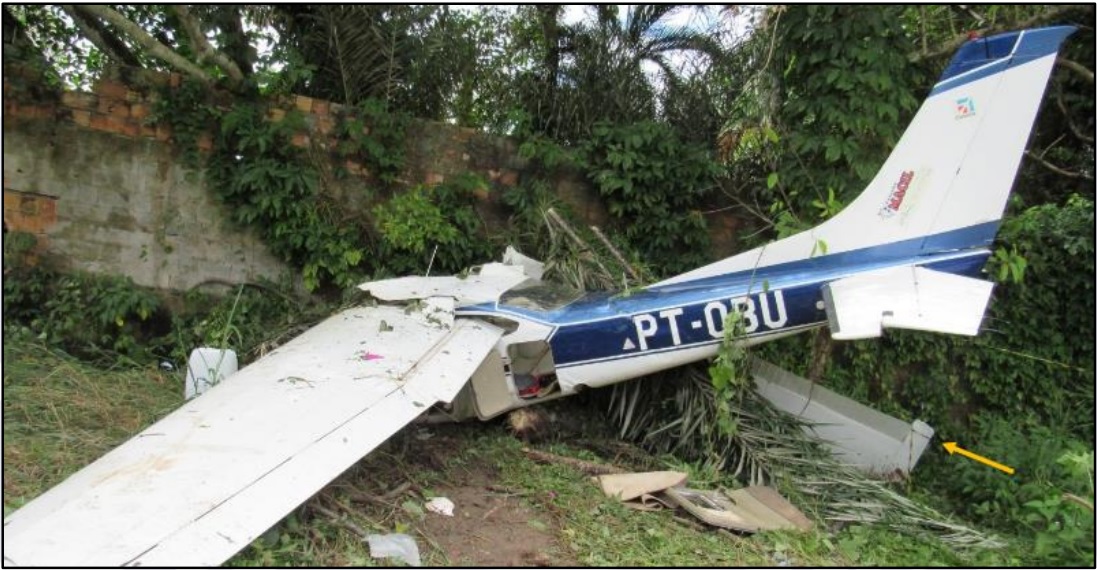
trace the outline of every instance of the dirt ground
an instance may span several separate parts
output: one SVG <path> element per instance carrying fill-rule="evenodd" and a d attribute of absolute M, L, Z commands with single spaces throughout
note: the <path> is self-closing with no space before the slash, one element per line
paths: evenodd
<path fill-rule="evenodd" d="M 492 474 L 482 469 L 467 473 L 467 477 L 450 485 L 436 487 L 435 492 L 455 502 L 454 516 L 450 517 L 429 513 L 418 529 L 440 548 L 453 564 L 476 566 L 574 566 L 578 564 L 556 540 L 550 530 L 552 522 L 523 505 L 520 498 L 494 486 Z"/>
<path fill-rule="evenodd" d="M 498 567 L 505 566 L 576 566 L 580 564 L 565 546 L 559 543 L 555 534 L 555 522 L 550 514 L 537 512 L 524 504 L 522 492 L 501 487 L 497 471 L 485 457 L 469 458 L 462 452 L 467 443 L 461 432 L 464 426 L 450 425 L 425 428 L 419 432 L 430 437 L 412 444 L 404 458 L 410 463 L 404 467 L 445 473 L 445 480 L 431 485 L 430 494 L 448 498 L 455 504 L 453 517 L 427 511 L 414 526 L 420 536 L 420 548 L 433 547 L 445 553 L 449 565 Z"/>

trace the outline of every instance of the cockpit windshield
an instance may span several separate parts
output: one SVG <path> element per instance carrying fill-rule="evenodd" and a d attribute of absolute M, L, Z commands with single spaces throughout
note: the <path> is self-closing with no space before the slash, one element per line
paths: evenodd
<path fill-rule="evenodd" d="M 544 312 L 557 310 L 583 297 L 584 293 L 578 290 L 562 284 L 531 281 L 526 284 L 520 285 L 505 292 L 500 299 L 500 304 Z"/>

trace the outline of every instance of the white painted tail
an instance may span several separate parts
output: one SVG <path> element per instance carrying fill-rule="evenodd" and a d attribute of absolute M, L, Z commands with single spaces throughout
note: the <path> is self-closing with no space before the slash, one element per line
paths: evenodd
<path fill-rule="evenodd" d="M 829 256 L 887 245 L 890 254 L 916 256 L 955 250 L 986 247 L 992 243 L 1060 45 L 1075 28 L 1063 26 L 1013 32 L 970 41 L 961 47 L 913 119 L 893 151 L 864 192 L 835 217 L 810 230 L 652 285 L 658 287 L 818 257 L 822 250 Z"/>

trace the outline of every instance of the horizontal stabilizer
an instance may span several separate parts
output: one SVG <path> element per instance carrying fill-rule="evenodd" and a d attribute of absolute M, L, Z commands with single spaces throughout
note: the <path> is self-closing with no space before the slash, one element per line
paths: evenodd
<path fill-rule="evenodd" d="M 903 328 L 973 336 L 977 334 L 993 287 L 992 282 L 911 266 L 904 266 L 871 271 L 831 282 L 823 287 L 823 295 L 832 337 L 838 340 L 850 340 L 879 337 L 883 328 Z"/>

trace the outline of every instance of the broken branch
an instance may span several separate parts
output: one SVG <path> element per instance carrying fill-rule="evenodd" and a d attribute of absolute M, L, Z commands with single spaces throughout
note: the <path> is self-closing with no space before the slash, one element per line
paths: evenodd
<path fill-rule="evenodd" d="M 579 237 L 574 231 L 553 208 L 549 208 L 546 212 L 550 219 L 564 231 L 575 244 L 579 247 L 580 251 L 592 251 L 588 244 Z"/>
<path fill-rule="evenodd" d="M 1060 56 L 1056 60 L 1056 64 L 1071 70 L 1078 74 L 1091 85 L 1095 84 L 1094 72 L 1079 63 Z"/>
<path fill-rule="evenodd" d="M 561 456 L 528 448 L 523 448 L 522 451 L 532 459 L 543 463 L 558 464 L 571 467 L 590 475 L 618 474 L 627 473 L 627 471 L 613 466 L 596 463 L 579 459 Z"/>
<path fill-rule="evenodd" d="M 612 276 L 612 274 L 601 262 L 590 246 L 583 240 L 578 235 L 570 226 L 553 208 L 549 208 L 546 213 L 550 220 L 562 229 L 578 247 L 580 253 L 587 252 L 591 252 L 593 260 L 605 276 Z"/>
<path fill-rule="evenodd" d="M 597 226 L 590 226 L 594 234 L 598 237 L 617 260 L 628 272 L 632 278 L 639 282 L 640 278 L 638 274 L 631 265 L 627 262 L 623 256 L 612 244 Z"/>
<path fill-rule="evenodd" d="M 1093 144 L 1094 138 L 1085 135 L 1077 126 L 1070 117 L 1070 114 L 1063 100 L 1061 90 L 1056 95 L 1056 104 L 1066 120 L 1068 127 L 1074 136 L 1083 142 Z"/>
<path fill-rule="evenodd" d="M 1026 150 L 1024 155 L 1034 160 L 1050 171 L 1068 178 L 1077 179 L 1079 178 L 1090 181 L 1094 180 L 1093 176 L 1087 174 L 1082 172 L 1069 171 L 1053 164 L 1048 161 L 1041 156 L 1028 150 Z"/>
<path fill-rule="evenodd" d="M 1087 509 L 1092 512 L 1094 511 L 1094 505 L 1090 502 L 1078 496 L 1071 493 L 1064 493 L 1062 497 L 1065 500 L 1072 502 L 1081 506 Z"/>

